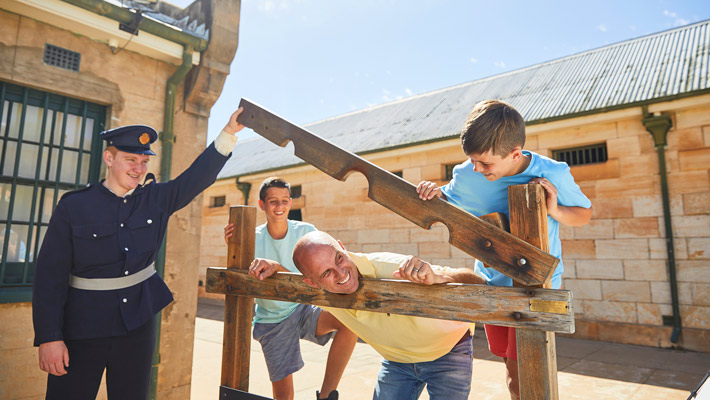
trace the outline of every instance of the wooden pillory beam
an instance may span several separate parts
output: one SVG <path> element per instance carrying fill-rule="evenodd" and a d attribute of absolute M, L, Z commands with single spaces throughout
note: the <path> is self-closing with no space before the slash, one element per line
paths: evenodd
<path fill-rule="evenodd" d="M 350 309 L 396 313 L 443 319 L 489 323 L 520 328 L 517 332 L 521 399 L 558 399 L 554 332 L 574 333 L 574 319 L 571 291 L 545 289 L 559 260 L 547 254 L 547 228 L 544 190 L 538 185 L 509 186 L 510 228 L 512 235 L 442 200 L 435 199 L 426 203 L 418 198 L 415 187 L 402 179 L 294 125 L 243 99 L 239 106 L 246 108 L 238 121 L 282 147 L 292 140 L 298 156 L 339 180 L 344 180 L 353 170 L 363 173 L 369 181 L 369 197 L 427 230 L 434 222 L 441 222 L 449 228 L 451 244 L 511 277 L 517 287 L 453 284 L 427 286 L 403 281 L 362 279 L 359 290 L 349 295 L 332 294 L 306 285 L 298 274 L 279 273 L 261 282 L 248 276 L 246 271 L 253 257 L 254 245 L 255 208 L 242 206 L 230 208 L 230 221 L 236 228 L 228 246 L 228 268 L 208 268 L 206 287 L 208 292 L 226 294 L 221 390 L 220 400 L 265 399 L 248 393 L 250 332 L 254 297 Z"/>

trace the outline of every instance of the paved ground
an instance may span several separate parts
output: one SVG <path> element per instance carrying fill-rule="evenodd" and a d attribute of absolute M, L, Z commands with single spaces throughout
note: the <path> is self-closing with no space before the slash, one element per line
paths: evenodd
<path fill-rule="evenodd" d="M 658 400 L 687 399 L 690 391 L 696 388 L 710 367 L 710 354 L 564 338 L 557 337 L 559 399 L 607 399 Z M 218 301 L 200 298 L 196 323 L 191 400 L 217 400 L 220 377 L 223 322 L 223 304 Z M 470 399 L 484 400 L 509 399 L 504 382 L 505 370 L 500 358 L 493 356 L 488 352 L 484 333 L 477 328 L 474 338 L 474 378 Z M 358 343 L 346 370 L 339 389 L 341 399 L 371 399 L 381 357 L 366 344 Z M 302 341 L 302 351 L 306 366 L 294 375 L 296 399 L 313 399 L 322 379 L 328 348 Z M 266 396 L 271 396 L 271 389 L 260 345 L 252 340 L 250 375 L 250 392 Z M 710 399 L 710 387 L 703 387 L 703 398 Z M 429 399 L 425 391 L 420 399 Z"/>

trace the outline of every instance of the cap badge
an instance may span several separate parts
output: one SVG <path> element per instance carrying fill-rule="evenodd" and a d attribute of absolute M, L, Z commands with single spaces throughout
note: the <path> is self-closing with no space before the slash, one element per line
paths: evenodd
<path fill-rule="evenodd" d="M 140 135 L 139 139 L 140 143 L 144 145 L 150 142 L 150 136 L 148 133 L 144 133 Z"/>

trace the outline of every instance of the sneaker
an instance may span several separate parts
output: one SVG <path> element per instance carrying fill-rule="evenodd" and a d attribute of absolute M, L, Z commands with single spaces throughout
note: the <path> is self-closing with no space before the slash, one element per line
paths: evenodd
<path fill-rule="evenodd" d="M 338 394 L 337 390 L 333 390 L 328 396 L 327 398 L 323 399 L 320 398 L 320 393 L 318 390 L 316 393 L 316 399 L 319 400 L 319 399 L 324 400 L 338 400 L 339 395 Z"/>

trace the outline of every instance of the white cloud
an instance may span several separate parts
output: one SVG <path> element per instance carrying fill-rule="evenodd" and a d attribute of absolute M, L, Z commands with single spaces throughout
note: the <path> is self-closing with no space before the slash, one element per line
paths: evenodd
<path fill-rule="evenodd" d="M 664 10 L 664 15 L 674 20 L 673 23 L 674 26 L 680 26 L 689 24 L 689 22 L 687 19 L 679 17 L 677 13 L 668 10 Z"/>
<path fill-rule="evenodd" d="M 408 96 L 411 96 L 413 93 L 411 89 L 407 88 L 406 87 L 405 92 Z"/>
<path fill-rule="evenodd" d="M 596 29 L 602 32 L 607 32 L 607 28 L 605 24 L 601 24 L 597 26 Z"/>
<path fill-rule="evenodd" d="M 264 1 L 266 2 L 259 3 L 259 8 L 267 12 L 272 11 L 275 7 L 274 3 L 271 1 Z"/>
<path fill-rule="evenodd" d="M 504 62 L 502 61 L 497 61 L 499 62 L 494 62 L 494 65 L 499 68 L 505 68 L 506 66 Z"/>
<path fill-rule="evenodd" d="M 470 62 L 474 64 L 478 63 L 478 59 L 471 57 L 470 60 Z"/>

